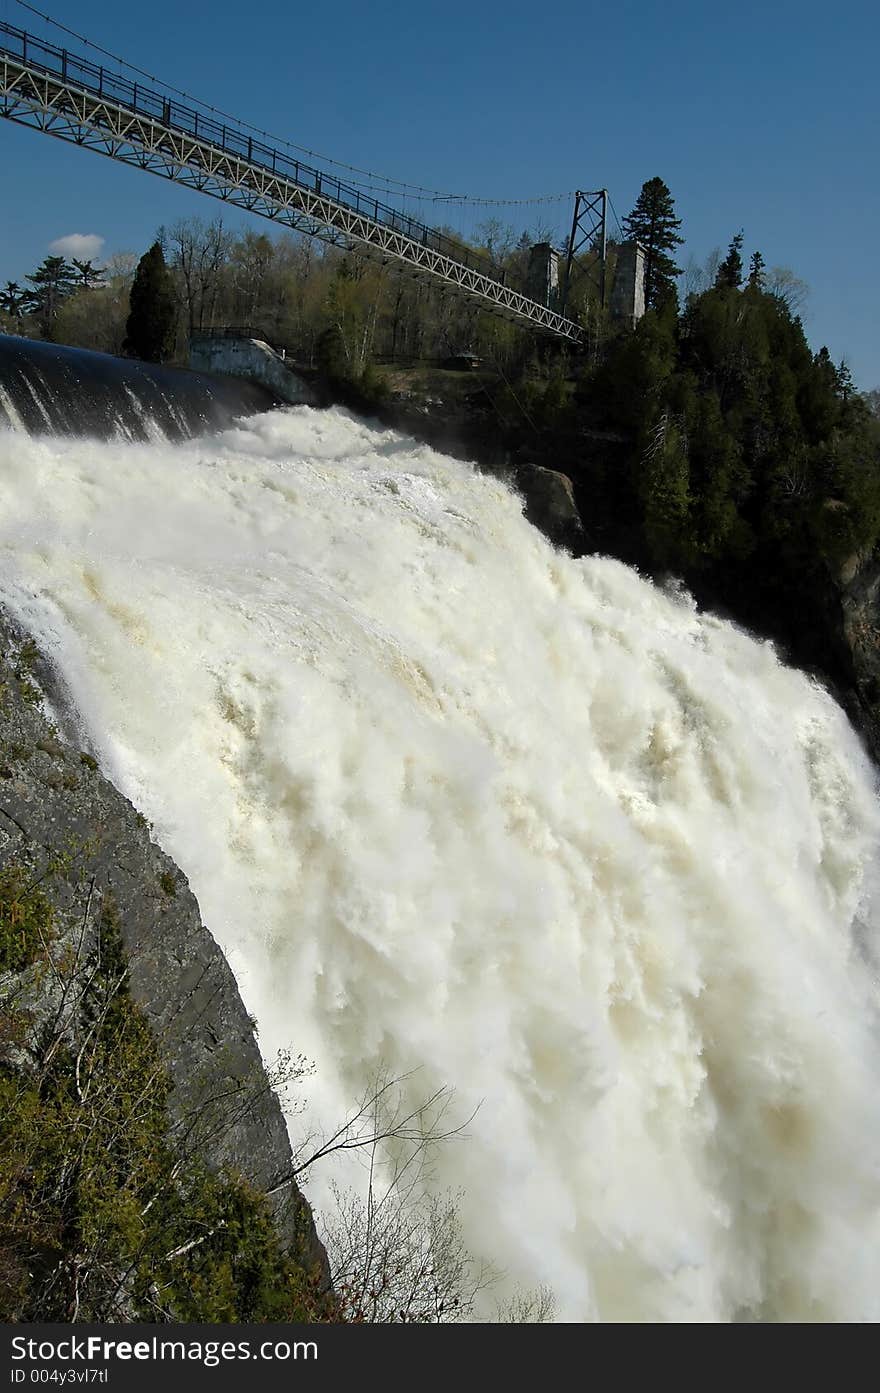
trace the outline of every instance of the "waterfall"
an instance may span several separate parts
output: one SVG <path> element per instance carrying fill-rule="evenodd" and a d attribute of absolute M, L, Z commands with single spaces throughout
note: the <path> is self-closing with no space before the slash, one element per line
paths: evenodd
<path fill-rule="evenodd" d="M 380 1067 L 404 1076 L 415 1100 L 445 1085 L 468 1135 L 440 1148 L 432 1184 L 455 1191 L 469 1250 L 503 1270 L 501 1292 L 549 1284 L 564 1320 L 876 1320 L 880 1315 L 876 882 L 878 806 L 874 774 L 842 712 L 821 685 L 781 663 L 773 647 L 694 607 L 686 593 L 658 588 L 615 560 L 561 555 L 522 518 L 522 502 L 498 480 L 343 411 L 302 408 L 257 415 L 224 432 L 179 442 L 36 438 L 0 430 L 0 595 L 62 672 L 90 746 L 189 877 L 206 921 L 232 963 L 267 1057 L 287 1045 L 316 1063 L 291 1129 L 337 1125 Z M 318 1166 L 309 1189 L 320 1216 L 330 1199 Z"/>

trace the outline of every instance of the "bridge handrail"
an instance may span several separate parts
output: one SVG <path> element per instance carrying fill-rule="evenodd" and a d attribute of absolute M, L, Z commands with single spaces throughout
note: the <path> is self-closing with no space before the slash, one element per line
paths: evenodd
<path fill-rule="evenodd" d="M 142 82 L 126 78 L 67 49 L 52 44 L 6 22 L 0 20 L 0 51 L 22 64 L 79 87 L 93 96 L 103 97 L 131 110 L 279 175 L 305 189 L 323 195 L 434 250 L 503 285 L 506 273 L 490 260 L 460 242 L 428 226 L 349 183 L 305 163 L 257 139 L 236 123 L 220 122 Z"/>

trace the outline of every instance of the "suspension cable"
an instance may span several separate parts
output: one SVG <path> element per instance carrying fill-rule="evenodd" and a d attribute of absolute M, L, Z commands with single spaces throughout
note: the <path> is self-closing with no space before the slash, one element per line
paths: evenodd
<path fill-rule="evenodd" d="M 543 195 L 521 199 L 482 198 L 463 194 L 445 193 L 357 167 L 299 145 L 284 137 L 277 136 L 164 81 L 160 78 L 90 39 L 25 0 L 14 0 L 18 5 L 114 62 L 169 92 L 273 142 L 327 164 L 376 182 L 364 183 L 359 180 L 351 181 L 366 191 L 387 194 L 417 202 L 449 203 L 487 207 L 514 207 L 554 203 L 573 198 L 573 192 Z"/>

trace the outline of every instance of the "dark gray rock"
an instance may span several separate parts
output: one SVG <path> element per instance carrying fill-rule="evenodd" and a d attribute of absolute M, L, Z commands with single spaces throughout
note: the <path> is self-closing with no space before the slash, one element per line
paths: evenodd
<path fill-rule="evenodd" d="M 181 870 L 152 842 L 146 821 L 63 732 L 75 722 L 64 719 L 62 683 L 0 607 L 0 867 L 22 861 L 40 872 L 63 853 L 67 867 L 44 882 L 45 890 L 57 911 L 75 924 L 111 908 L 127 952 L 131 991 L 155 1034 L 172 1083 L 170 1111 L 174 1128 L 213 1167 L 232 1166 L 265 1193 L 290 1174 L 292 1161 L 285 1121 L 261 1060 L 253 1029 L 228 963 L 200 917 L 198 905 Z M 294 1185 L 286 1185 L 271 1199 L 281 1242 L 328 1282 L 328 1263 L 307 1203 Z M 59 716 L 61 732 L 46 714 L 40 694 L 46 692 Z"/>
<path fill-rule="evenodd" d="M 525 517 L 556 546 L 563 548 L 575 555 L 582 555 L 586 549 L 586 538 L 582 521 L 575 501 L 572 482 L 565 474 L 532 464 L 523 464 L 516 467 L 515 482 L 525 501 Z"/>
<path fill-rule="evenodd" d="M 851 672 L 855 699 L 853 717 L 862 730 L 867 744 L 875 759 L 880 763 L 880 557 L 874 552 L 867 555 L 854 555 L 844 564 L 835 580 L 835 594 L 840 612 L 835 618 L 835 626 L 845 647 Z"/>

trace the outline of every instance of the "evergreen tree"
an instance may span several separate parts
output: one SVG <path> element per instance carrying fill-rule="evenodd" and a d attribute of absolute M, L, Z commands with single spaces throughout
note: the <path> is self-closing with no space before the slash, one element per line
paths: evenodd
<path fill-rule="evenodd" d="M 689 427 L 691 450 L 691 490 L 694 500 L 693 534 L 696 546 L 702 558 L 710 562 L 729 555 L 742 557 L 748 554 L 752 544 L 751 530 L 740 516 L 738 509 L 748 490 L 748 471 L 743 467 L 741 442 L 731 433 L 730 424 L 724 420 L 720 400 L 716 392 L 709 387 L 697 399 Z"/>
<path fill-rule="evenodd" d="M 763 291 L 765 287 L 766 272 L 764 259 L 760 251 L 755 251 L 750 260 L 750 268 L 748 280 L 748 284 L 755 289 Z"/>
<path fill-rule="evenodd" d="M 19 284 L 13 281 L 8 281 L 0 292 L 0 310 L 14 318 L 18 318 L 22 316 L 27 299 L 27 295 Z"/>
<path fill-rule="evenodd" d="M 838 390 L 842 400 L 846 402 L 852 397 L 855 392 L 855 387 L 850 369 L 846 359 L 842 359 L 837 368 Z"/>
<path fill-rule="evenodd" d="M 130 295 L 130 311 L 126 327 L 125 352 L 131 356 L 154 362 L 164 362 L 173 351 L 176 319 L 176 300 L 172 276 L 167 268 L 161 246 L 158 240 L 142 257 L 137 268 Z"/>
<path fill-rule="evenodd" d="M 671 192 L 662 179 L 655 177 L 645 183 L 632 211 L 622 224 L 627 238 L 641 243 L 645 250 L 645 299 L 648 308 L 655 308 L 676 294 L 675 279 L 681 270 L 672 259 L 677 246 L 683 244 L 683 238 L 677 234 L 682 221 L 675 217 L 674 204 Z"/>
<path fill-rule="evenodd" d="M 78 279 L 78 288 L 90 290 L 102 285 L 105 279 L 105 274 L 103 269 L 95 267 L 91 260 L 81 261 L 74 258 L 72 263 Z"/>
<path fill-rule="evenodd" d="M 742 286 L 743 276 L 742 250 L 744 239 L 744 234 L 742 230 L 731 240 L 726 259 L 720 265 L 716 276 L 715 289 L 738 289 Z"/>
<path fill-rule="evenodd" d="M 649 432 L 641 463 L 642 469 L 641 485 L 644 534 L 654 561 L 662 566 L 686 564 L 691 543 L 689 469 L 687 447 L 678 422 L 665 410 Z"/>
<path fill-rule="evenodd" d="M 72 268 L 62 256 L 47 256 L 34 273 L 25 277 L 32 287 L 27 296 L 27 308 L 37 316 L 41 333 L 46 338 L 50 338 L 53 324 L 61 304 L 74 288 L 74 274 Z"/>

